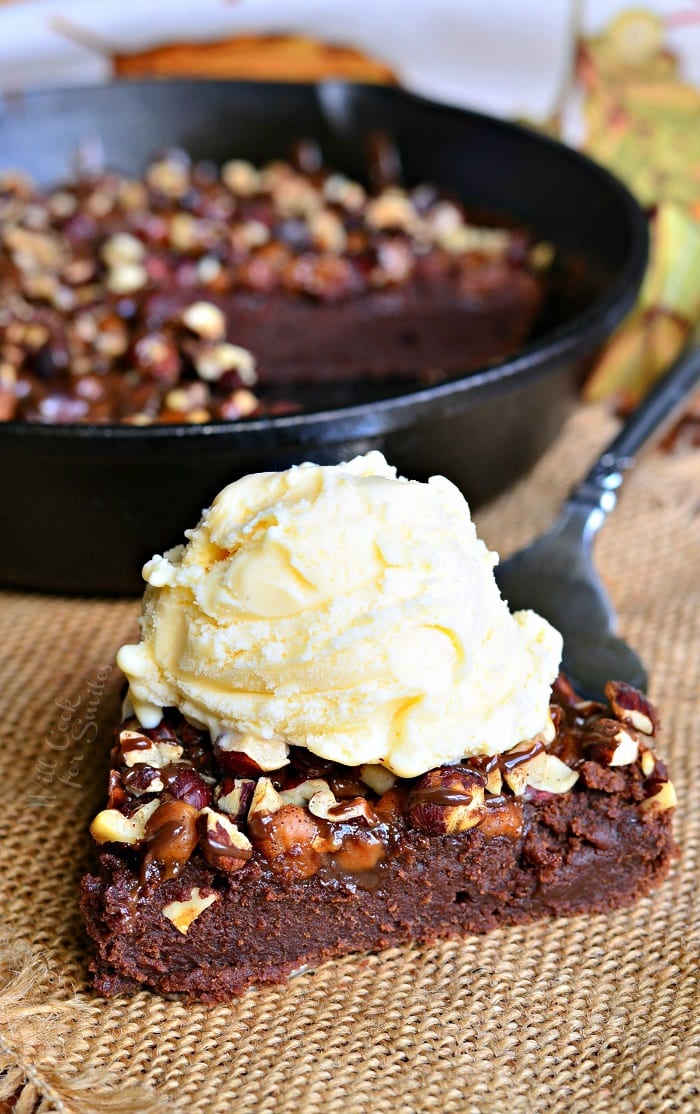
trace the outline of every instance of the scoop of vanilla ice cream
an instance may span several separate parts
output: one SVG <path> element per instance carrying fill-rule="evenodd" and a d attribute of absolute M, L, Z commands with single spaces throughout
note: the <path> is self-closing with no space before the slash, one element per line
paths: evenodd
<path fill-rule="evenodd" d="M 232 732 L 257 737 L 262 753 L 269 747 L 269 769 L 280 764 L 280 745 L 293 744 L 343 764 L 381 763 L 399 776 L 410 777 L 469 755 L 499 753 L 547 728 L 550 687 L 558 669 L 563 639 L 548 623 L 533 612 L 510 613 L 497 588 L 492 570 L 498 558 L 477 538 L 466 501 L 454 485 L 439 475 L 424 483 L 399 479 L 380 453 L 374 452 L 337 466 L 302 465 L 283 472 L 250 475 L 224 488 L 183 545 L 147 564 L 141 644 L 121 648 L 117 661 L 129 680 L 132 703 L 143 726 L 155 726 L 165 706 L 177 706 L 186 717 L 209 728 L 213 736 Z"/>

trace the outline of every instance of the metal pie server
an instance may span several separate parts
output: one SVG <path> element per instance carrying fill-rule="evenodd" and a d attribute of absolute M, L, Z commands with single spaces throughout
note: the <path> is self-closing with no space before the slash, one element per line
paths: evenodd
<path fill-rule="evenodd" d="M 694 387 L 700 383 L 700 345 L 691 345 L 646 397 L 580 483 L 573 490 L 553 526 L 546 533 L 496 567 L 496 580 L 512 610 L 534 609 L 562 633 L 564 640 L 562 668 L 577 691 L 592 699 L 603 699 L 605 682 L 612 679 L 625 681 L 645 691 L 648 675 L 638 654 L 616 633 L 616 614 L 594 567 L 592 549 L 595 536 L 615 506 L 624 475 L 645 443 L 662 435 Z"/>

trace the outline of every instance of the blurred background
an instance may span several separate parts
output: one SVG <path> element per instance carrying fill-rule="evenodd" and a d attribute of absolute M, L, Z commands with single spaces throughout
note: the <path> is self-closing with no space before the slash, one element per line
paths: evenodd
<path fill-rule="evenodd" d="M 600 354 L 586 385 L 587 398 L 611 397 L 622 411 L 633 405 L 685 344 L 700 311 L 700 0 L 673 0 L 634 7 L 610 0 L 389 0 L 357 7 L 330 0 L 173 0 L 148 0 L 136 6 L 109 0 L 0 0 L 0 89 L 4 98 L 18 98 L 29 88 L 107 82 L 116 77 L 177 76 L 262 78 L 305 81 L 336 77 L 400 85 L 442 101 L 528 122 L 590 153 L 624 179 L 649 212 L 652 249 L 650 268 L 637 307 Z M 696 404 L 683 427 L 684 439 L 700 440 L 700 409 Z"/>
<path fill-rule="evenodd" d="M 635 6 L 616 0 L 384 0 L 358 5 L 320 0 L 144 0 L 137 5 L 109 0 L 0 0 L 0 170 L 6 171 L 4 274 L 8 296 L 0 380 L 8 410 L 0 413 L 0 463 L 24 477 L 22 491 L 5 490 L 2 518 L 18 524 L 0 579 L 18 585 L 56 590 L 135 590 L 141 561 L 174 539 L 223 482 L 240 473 L 320 456 L 330 461 L 380 446 L 407 475 L 445 472 L 476 504 L 524 472 L 559 432 L 566 413 L 583 398 L 627 416 L 691 340 L 700 321 L 700 0 L 667 0 Z M 358 408 L 349 433 L 327 386 L 319 405 L 273 393 L 259 346 L 275 333 L 267 317 L 257 342 L 243 340 L 242 314 L 217 338 L 227 361 L 247 359 L 251 367 L 210 367 L 173 307 L 173 336 L 158 333 L 168 313 L 150 313 L 150 293 L 199 282 L 214 302 L 229 280 L 218 258 L 202 260 L 192 213 L 170 211 L 177 204 L 206 207 L 207 187 L 187 193 L 188 155 L 156 150 L 193 133 L 208 137 L 195 158 L 234 159 L 227 171 L 257 176 L 236 158 L 264 159 L 299 136 L 298 105 L 315 93 L 191 88 L 161 79 L 232 79 L 301 83 L 341 79 L 368 85 L 324 91 L 368 106 L 349 129 L 379 128 L 385 103 L 394 124 L 407 104 L 401 157 L 407 181 L 451 190 L 466 204 L 490 204 L 534 229 L 543 242 L 490 261 L 482 239 L 456 249 L 509 298 L 518 266 L 532 267 L 545 304 L 527 341 L 477 360 L 441 391 L 415 403 L 388 380 L 369 384 L 387 403 L 380 412 Z M 109 170 L 137 170 L 148 122 L 147 102 L 163 106 L 147 155 L 157 157 L 144 182 L 125 183 L 134 193 L 133 235 L 74 250 L 115 204 Z M 33 205 L 31 187 L 16 172 L 71 147 L 67 136 L 84 127 L 76 199 L 62 193 Z M 521 123 L 585 152 L 624 181 L 642 206 L 642 213 L 609 181 L 562 146 L 441 108 L 446 103 Z M 68 206 L 93 205 L 95 217 L 67 219 L 66 238 L 75 273 L 41 236 L 48 205 Z M 700 448 L 699 393 L 663 443 L 668 453 Z M 39 500 L 62 547 L 38 568 L 33 524 L 23 510 Z M 119 369 L 113 398 L 127 397 L 122 421 L 145 429 L 109 434 L 110 359 Z M 254 262 L 268 250 L 305 267 L 303 247 L 267 245 L 264 239 L 244 248 Z M 394 254 L 411 243 L 394 212 L 385 238 Z M 32 90 L 71 86 L 85 93 L 28 103 Z M 60 298 L 77 299 L 64 271 L 91 312 L 73 323 Z M 443 355 L 425 359 L 423 386 L 444 377 Z M 94 124 L 97 147 L 106 139 L 105 193 L 100 194 L 102 163 L 87 141 Z M 314 300 L 295 297 L 272 304 L 301 314 Z M 91 558 L 76 566 L 75 538 L 90 539 Z M 649 263 L 640 289 L 645 219 L 650 241 Z M 427 106 L 393 93 L 398 88 L 438 102 Z M 175 223 L 161 243 L 160 209 Z M 299 235 L 299 220 L 281 222 L 283 236 Z M 13 299 L 21 287 L 29 300 L 14 316 Z M 38 399 L 23 429 L 23 398 Z M 97 422 L 83 438 L 69 424 Z M 441 328 L 429 320 L 425 336 L 441 340 Z M 457 359 L 473 348 L 462 336 L 456 344 Z M 127 252 L 113 272 L 106 253 Z M 290 366 L 289 340 L 280 350 L 285 374 Z M 157 244 L 143 268 L 144 241 Z M 149 335 L 140 336 L 140 297 Z M 92 92 L 118 79 L 126 88 Z M 341 131 L 353 113 L 335 112 Z M 515 354 L 502 376 L 497 360 Z M 411 329 L 398 338 L 417 349 Z M 158 78 L 147 90 L 128 83 Z M 352 378 L 353 405 L 364 400 Z M 142 460 L 150 459 L 145 493 Z M 331 376 L 344 374 L 336 355 Z M 68 425 L 52 438 L 49 425 Z"/>

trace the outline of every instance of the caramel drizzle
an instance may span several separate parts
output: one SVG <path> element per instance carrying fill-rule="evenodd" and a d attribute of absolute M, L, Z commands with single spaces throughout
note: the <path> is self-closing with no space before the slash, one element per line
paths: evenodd
<path fill-rule="evenodd" d="M 189 833 L 188 825 L 182 821 L 173 820 L 163 824 L 148 840 L 148 848 L 142 862 L 140 877 L 142 887 L 155 881 L 159 883 L 175 878 L 182 870 L 191 856 L 192 848 L 187 837 Z M 177 853 L 180 844 L 181 854 Z"/>

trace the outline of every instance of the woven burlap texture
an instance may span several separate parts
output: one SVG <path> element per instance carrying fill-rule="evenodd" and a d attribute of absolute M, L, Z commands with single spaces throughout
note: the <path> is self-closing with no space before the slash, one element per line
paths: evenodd
<path fill-rule="evenodd" d="M 493 1112 L 688 1111 L 700 1109 L 699 837 L 700 831 L 700 452 L 676 458 L 656 454 L 639 464 L 597 546 L 597 561 L 618 608 L 623 632 L 644 655 L 666 727 L 664 746 L 680 796 L 676 829 L 683 857 L 664 887 L 633 909 L 613 915 L 544 923 L 424 948 L 406 948 L 328 963 L 280 988 L 254 989 L 234 1005 L 212 1008 L 161 999 L 148 992 L 104 1002 L 91 992 L 85 975 L 89 950 L 78 909 L 79 879 L 93 859 L 86 825 L 104 800 L 109 719 L 116 714 L 119 679 L 111 666 L 117 648 L 136 634 L 137 601 L 85 601 L 6 593 L 0 596 L 1 714 L 2 992 L 0 996 L 0 1096 L 20 1112 L 267 1112 L 277 1114 L 402 1114 L 406 1112 Z M 506 554 L 547 526 L 566 491 L 615 427 L 598 409 L 579 411 L 534 473 L 476 517 L 484 539 Z"/>

